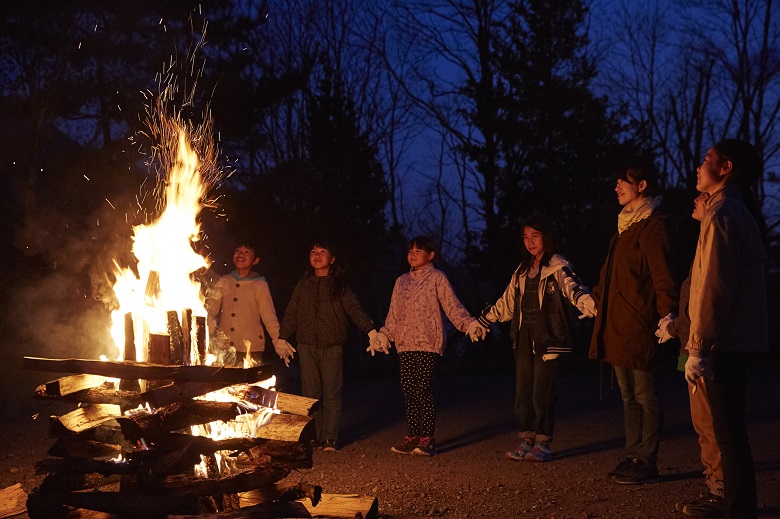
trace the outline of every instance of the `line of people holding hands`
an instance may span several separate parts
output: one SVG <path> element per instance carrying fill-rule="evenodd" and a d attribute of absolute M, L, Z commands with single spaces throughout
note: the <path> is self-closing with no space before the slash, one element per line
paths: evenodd
<path fill-rule="evenodd" d="M 765 272 L 765 225 L 752 190 L 762 171 L 762 160 L 750 142 L 728 138 L 710 148 L 697 170 L 697 195 L 692 216 L 702 222 L 695 255 L 687 278 L 679 289 L 671 268 L 670 220 L 656 191 L 654 169 L 637 163 L 617 171 L 615 189 L 621 209 L 596 286 L 591 290 L 582 283 L 568 261 L 557 252 L 552 222 L 540 214 L 529 217 L 522 225 L 523 248 L 519 264 L 500 298 L 474 318 L 461 303 L 444 273 L 433 266 L 438 251 L 434 239 L 420 235 L 410 240 L 407 255 L 410 270 L 396 280 L 384 326 L 376 327 L 344 279 L 335 247 L 321 240 L 311 245 L 307 275 L 297 283 L 280 324 L 276 316 L 267 282 L 251 269 L 260 261 L 250 244 L 241 244 L 232 255 L 236 270 L 222 277 L 206 297 L 213 351 L 249 353 L 258 360 L 265 349 L 265 327 L 276 353 L 287 365 L 297 352 L 300 365 L 302 394 L 322 401 L 315 415 L 316 445 L 331 453 L 337 451 L 342 403 L 342 361 L 349 320 L 368 335 L 370 353 L 388 353 L 393 344 L 398 353 L 407 432 L 391 452 L 431 456 L 437 451 L 434 437 L 436 410 L 432 388 L 435 363 L 445 350 L 445 318 L 474 341 L 483 340 L 494 323 L 511 321 L 510 336 L 514 350 L 516 381 L 514 412 L 518 427 L 518 445 L 505 453 L 510 461 L 551 462 L 561 357 L 572 350 L 573 340 L 568 315 L 576 307 L 580 318 L 594 318 L 589 357 L 611 363 L 624 401 L 625 455 L 609 473 L 612 483 L 627 485 L 659 482 L 657 462 L 663 418 L 659 392 L 661 344 L 676 336 L 681 344 L 680 366 L 688 383 L 692 421 L 699 438 L 707 490 L 698 498 L 675 504 L 686 517 L 756 518 L 757 512 L 755 475 L 745 420 L 746 353 L 769 350 Z M 287 341 L 295 338 L 297 350 Z"/>

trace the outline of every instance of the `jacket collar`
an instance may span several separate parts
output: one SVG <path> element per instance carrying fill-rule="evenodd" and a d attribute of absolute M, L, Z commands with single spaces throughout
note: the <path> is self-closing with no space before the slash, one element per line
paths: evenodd
<path fill-rule="evenodd" d="M 733 184 L 727 183 L 727 184 L 707 198 L 704 203 L 706 209 L 708 209 L 717 203 L 723 201 L 727 197 L 735 196 L 739 197 L 740 195 L 739 187 Z"/>
<path fill-rule="evenodd" d="M 429 263 L 418 270 L 410 269 L 410 278 L 417 280 L 421 279 L 431 273 L 434 269 L 433 263 Z"/>
<path fill-rule="evenodd" d="M 262 279 L 257 272 L 253 271 L 250 271 L 249 276 L 245 277 L 240 277 L 237 271 L 238 270 L 233 270 L 230 274 L 232 277 L 238 281 L 246 281 L 253 280 Z"/>

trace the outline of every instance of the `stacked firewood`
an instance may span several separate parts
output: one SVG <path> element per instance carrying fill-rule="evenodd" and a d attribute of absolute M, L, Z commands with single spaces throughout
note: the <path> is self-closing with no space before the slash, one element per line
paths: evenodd
<path fill-rule="evenodd" d="M 321 488 L 303 483 L 279 483 L 294 469 L 312 467 L 311 434 L 311 414 L 317 400 L 276 392 L 257 385 L 271 376 L 270 365 L 247 368 L 198 366 L 176 366 L 126 361 L 107 362 L 77 359 L 48 359 L 25 357 L 23 369 L 73 374 L 39 386 L 34 398 L 78 403 L 80 407 L 63 415 L 50 417 L 49 434 L 55 441 L 46 458 L 36 462 L 36 471 L 46 477 L 27 499 L 30 518 L 77 517 L 80 511 L 87 510 L 124 517 L 311 517 L 307 515 L 292 515 L 299 499 L 308 497 L 315 506 L 320 499 Z M 105 379 L 156 381 L 147 391 L 119 389 Z M 198 434 L 212 427 L 238 431 L 240 436 L 214 438 Z M 240 508 L 238 494 L 252 491 L 252 506 Z M 197 398 L 217 391 L 231 401 Z M 118 387 L 139 387 L 147 384 L 122 384 Z"/>

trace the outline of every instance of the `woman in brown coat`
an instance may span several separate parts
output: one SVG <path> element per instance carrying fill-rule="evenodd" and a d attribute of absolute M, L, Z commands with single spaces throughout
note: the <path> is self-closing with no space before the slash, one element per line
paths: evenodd
<path fill-rule="evenodd" d="M 590 347 L 590 357 L 608 362 L 613 366 L 623 399 L 626 442 L 626 458 L 610 473 L 613 482 L 621 484 L 638 484 L 658 481 L 657 458 L 662 420 L 662 412 L 658 395 L 658 346 L 654 335 L 659 318 L 677 310 L 677 289 L 669 262 L 669 246 L 665 218 L 656 212 L 662 197 L 651 197 L 654 180 L 652 168 L 642 165 L 635 165 L 625 169 L 617 177 L 615 191 L 623 208 L 618 217 L 618 231 L 611 239 L 607 258 L 601 270 L 600 279 L 592 293 L 598 309 Z"/>

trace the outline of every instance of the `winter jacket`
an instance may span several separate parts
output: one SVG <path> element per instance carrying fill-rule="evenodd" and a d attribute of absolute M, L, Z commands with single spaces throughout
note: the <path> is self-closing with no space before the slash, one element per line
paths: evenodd
<path fill-rule="evenodd" d="M 691 318 L 690 336 L 687 347 L 692 355 L 713 350 L 755 352 L 768 351 L 768 324 L 765 267 L 767 258 L 758 226 L 742 201 L 738 186 L 726 185 L 723 189 L 711 195 L 705 203 L 706 213 L 702 223 L 691 275 L 691 291 L 689 311 Z"/>
<path fill-rule="evenodd" d="M 660 317 L 676 311 L 678 295 L 675 280 L 670 267 L 670 249 L 666 218 L 654 211 L 649 217 L 634 223 L 621 233 L 616 233 L 610 241 L 608 256 L 601 270 L 598 284 L 593 289 L 592 294 L 598 309 L 590 346 L 590 358 L 604 360 L 615 366 L 631 369 L 650 370 L 656 367 L 656 356 L 659 346 L 654 334 Z"/>
<path fill-rule="evenodd" d="M 348 336 L 348 318 L 352 320 L 363 332 L 367 333 L 374 328 L 374 324 L 365 312 L 351 289 L 346 286 L 343 294 L 334 302 L 330 295 L 333 278 L 329 276 L 306 276 L 296 285 L 282 321 L 280 335 L 283 339 L 289 339 L 294 333 L 297 343 L 322 348 L 344 344 Z"/>
<path fill-rule="evenodd" d="M 680 292 L 678 310 L 678 314 L 667 326 L 667 333 L 672 337 L 679 338 L 681 347 L 681 353 L 687 354 L 686 347 L 690 331 L 690 325 L 689 302 L 691 278 L 689 274 L 680 287 Z"/>
<path fill-rule="evenodd" d="M 483 311 L 479 319 L 482 325 L 488 327 L 492 323 L 512 320 L 510 332 L 513 344 L 516 348 L 518 334 L 522 323 L 522 313 L 520 309 L 524 291 L 527 273 L 520 275 L 517 268 L 503 294 L 492 306 Z M 579 279 L 572 271 L 571 265 L 566 259 L 559 255 L 553 255 L 550 260 L 549 265 L 541 267 L 540 280 L 538 290 L 539 303 L 541 312 L 546 312 L 543 304 L 545 292 L 548 286 L 550 278 L 555 280 L 563 295 L 572 305 L 576 305 L 578 299 L 589 292 L 586 286 L 582 285 Z M 538 354 L 555 353 L 563 352 L 564 350 L 549 349 L 545 344 L 540 345 L 534 344 L 534 352 Z M 571 348 L 566 348 L 567 352 Z"/>
<path fill-rule="evenodd" d="M 205 304 L 208 314 L 209 329 L 217 332 L 223 332 L 228 338 L 228 345 L 235 347 L 238 354 L 246 351 L 246 341 L 250 342 L 250 352 L 260 352 L 265 350 L 265 337 L 263 325 L 274 343 L 279 339 L 279 324 L 267 282 L 255 272 L 251 272 L 249 276 L 242 279 L 235 270 L 229 274 L 220 277 L 214 289 L 210 290 Z"/>
<path fill-rule="evenodd" d="M 458 300 L 445 274 L 430 263 L 423 268 L 404 274 L 397 279 L 392 293 L 390 306 L 385 324 L 380 331 L 394 342 L 398 352 L 411 351 L 424 351 L 443 354 L 446 342 L 442 311 L 457 329 L 465 333 L 470 323 L 475 320 Z"/>

